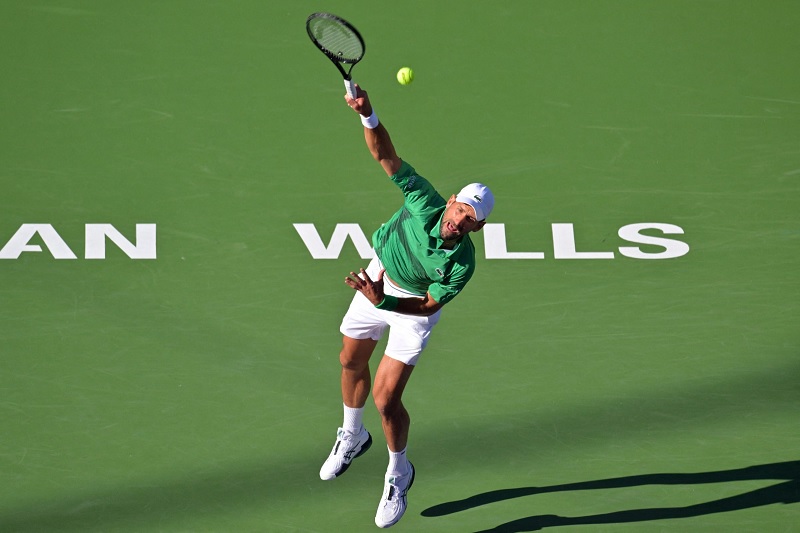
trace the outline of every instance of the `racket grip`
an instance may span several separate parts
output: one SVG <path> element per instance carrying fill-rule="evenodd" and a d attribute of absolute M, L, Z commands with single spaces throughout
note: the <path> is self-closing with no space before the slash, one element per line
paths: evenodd
<path fill-rule="evenodd" d="M 356 90 L 355 83 L 350 79 L 345 79 L 344 82 L 345 87 L 348 95 L 353 99 L 355 99 L 357 95 Z"/>

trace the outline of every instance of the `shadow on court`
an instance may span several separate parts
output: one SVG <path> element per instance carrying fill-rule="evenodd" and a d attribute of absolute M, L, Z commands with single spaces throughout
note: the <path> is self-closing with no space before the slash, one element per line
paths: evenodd
<path fill-rule="evenodd" d="M 64 490 L 60 497 L 47 498 L 14 508 L 0 504 L 0 531 L 17 532 L 59 531 L 63 533 L 120 530 L 149 531 L 156 529 L 166 531 L 183 520 L 212 519 L 239 510 L 273 516 L 289 501 L 319 498 L 333 487 L 318 481 L 317 473 L 320 450 L 290 456 L 265 454 L 263 462 L 243 464 L 229 463 L 200 465 L 193 471 L 170 474 L 133 483 L 111 478 L 105 487 Z M 685 425 L 700 403 L 717 417 L 731 417 L 770 408 L 798 398 L 797 386 L 800 369 L 793 363 L 783 368 L 709 385 L 704 383 L 671 393 L 667 399 L 656 390 L 652 397 L 637 397 L 610 407 L 602 402 L 577 410 L 568 407 L 526 427 L 516 425 L 500 431 L 484 425 L 471 425 L 454 432 L 420 436 L 420 450 L 431 449 L 431 472 L 443 467 L 440 449 L 457 458 L 470 456 L 474 435 L 491 434 L 507 451 L 497 458 L 525 457 L 531 446 L 545 449 L 553 443 L 537 429 L 559 423 L 562 438 L 568 441 L 579 438 L 601 439 L 628 435 L 632 439 L 640 428 L 630 420 L 646 420 L 655 411 L 671 413 L 675 424 Z M 630 523 L 676 518 L 686 518 L 782 503 L 800 503 L 800 464 L 799 460 L 716 472 L 682 474 L 670 473 L 640 475 L 541 487 L 522 487 L 480 493 L 463 500 L 442 503 L 422 511 L 422 517 L 439 517 L 491 504 L 539 494 L 658 485 L 689 485 L 757 480 L 783 480 L 779 483 L 732 497 L 685 507 L 637 509 L 588 516 L 566 517 L 551 515 L 536 515 L 500 524 L 489 532 L 522 532 L 567 525 Z M 425 446 L 425 440 L 435 438 L 438 444 Z M 517 509 L 524 514 L 525 502 L 520 500 Z"/>
<path fill-rule="evenodd" d="M 490 504 L 533 495 L 569 491 L 611 489 L 652 485 L 687 485 L 759 480 L 787 480 L 770 486 L 723 499 L 682 507 L 649 508 L 621 511 L 587 516 L 565 517 L 554 515 L 536 515 L 504 523 L 484 532 L 513 533 L 535 531 L 550 527 L 578 525 L 627 523 L 691 517 L 739 510 L 780 503 L 788 504 L 800 502 L 800 461 L 789 461 L 730 470 L 688 474 L 670 473 L 641 475 L 542 487 L 525 487 L 499 490 L 477 494 L 463 500 L 448 502 L 433 506 L 420 513 L 426 517 L 440 517 Z"/>

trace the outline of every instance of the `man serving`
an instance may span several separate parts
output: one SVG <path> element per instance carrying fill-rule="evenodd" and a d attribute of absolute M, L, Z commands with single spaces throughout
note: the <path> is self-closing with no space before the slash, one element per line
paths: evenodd
<path fill-rule="evenodd" d="M 372 443 L 372 437 L 362 424 L 362 414 L 372 383 L 368 362 L 384 331 L 389 330 L 386 349 L 376 372 L 372 394 L 380 415 L 389 453 L 384 489 L 375 518 L 376 525 L 384 528 L 394 525 L 404 514 L 407 504 L 407 493 L 414 480 L 415 469 L 406 456 L 410 419 L 401 399 L 405 387 L 435 324 L 439 321 L 442 307 L 458 295 L 471 278 L 475 268 L 475 249 L 468 233 L 482 229 L 494 203 L 492 192 L 483 184 L 473 182 L 446 200 L 410 165 L 398 157 L 387 130 L 379 121 L 366 92 L 357 86 L 356 99 L 344 95 L 348 105 L 361 116 L 366 143 L 372 155 L 404 195 L 404 205 L 372 236 L 376 256 L 366 268 L 345 278 L 345 283 L 357 291 L 342 322 L 343 346 L 340 353 L 342 398 L 344 406 L 344 420 L 332 450 L 319 473 L 323 480 L 332 479 L 344 473 L 355 458 L 366 452 Z"/>

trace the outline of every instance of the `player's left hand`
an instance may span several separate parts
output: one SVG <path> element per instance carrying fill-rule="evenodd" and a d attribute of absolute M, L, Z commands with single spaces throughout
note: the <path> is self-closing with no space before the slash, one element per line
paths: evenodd
<path fill-rule="evenodd" d="M 374 305 L 379 304 L 384 298 L 384 287 L 383 276 L 386 269 L 381 269 L 376 280 L 372 280 L 363 268 L 361 268 L 359 274 L 352 272 L 345 279 L 345 283 L 352 288 L 360 292 Z"/>

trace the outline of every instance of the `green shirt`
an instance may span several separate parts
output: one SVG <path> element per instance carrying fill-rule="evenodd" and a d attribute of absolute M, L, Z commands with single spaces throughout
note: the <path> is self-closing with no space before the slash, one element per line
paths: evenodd
<path fill-rule="evenodd" d="M 373 246 L 390 279 L 404 289 L 423 296 L 426 292 L 438 303 L 447 303 L 462 290 L 473 274 L 475 267 L 475 249 L 469 235 L 464 235 L 453 249 L 443 249 L 440 231 L 441 219 L 446 207 L 446 201 L 425 178 L 417 174 L 414 168 L 404 161 L 399 171 L 390 178 L 403 192 L 405 199 L 403 206 L 383 225 L 373 235 Z"/>

